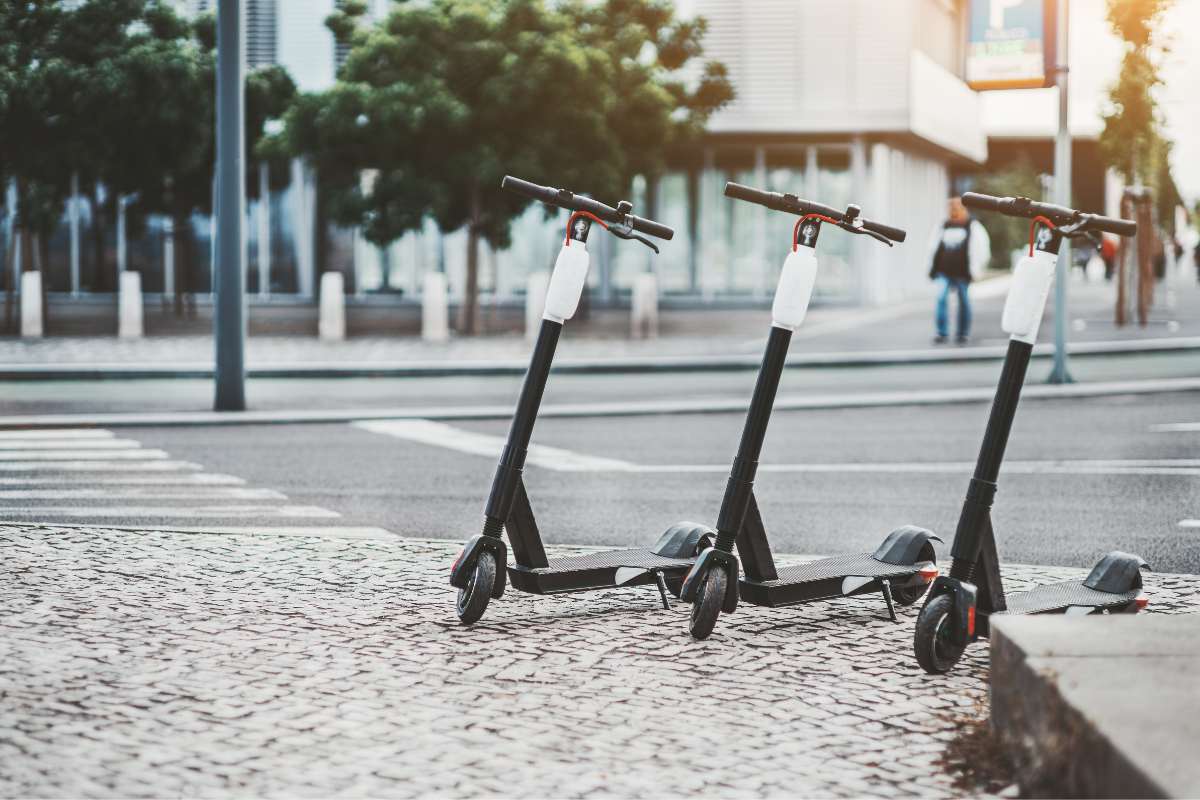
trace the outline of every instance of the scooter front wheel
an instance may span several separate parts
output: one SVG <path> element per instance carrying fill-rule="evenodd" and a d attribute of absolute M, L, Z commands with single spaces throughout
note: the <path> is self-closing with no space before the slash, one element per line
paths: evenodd
<path fill-rule="evenodd" d="M 942 594 L 931 599 L 922 609 L 918 617 L 914 640 L 915 655 L 921 667 L 929 674 L 942 674 L 949 671 L 959 660 L 965 648 L 965 644 L 959 644 L 954 641 L 954 597 L 949 594 Z"/>
<path fill-rule="evenodd" d="M 723 606 L 727 587 L 728 577 L 724 568 L 716 567 L 709 569 L 704 581 L 698 586 L 692 607 L 689 630 L 693 638 L 703 641 L 712 633 Z"/>
<path fill-rule="evenodd" d="M 484 551 L 479 554 L 466 586 L 460 589 L 457 597 L 456 610 L 460 621 L 465 625 L 469 625 L 479 620 L 487 608 L 495 583 L 497 566 L 495 558 L 491 552 Z"/>

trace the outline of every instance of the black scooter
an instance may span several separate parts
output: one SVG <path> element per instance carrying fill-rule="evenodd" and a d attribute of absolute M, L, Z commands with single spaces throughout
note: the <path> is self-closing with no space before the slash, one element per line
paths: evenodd
<path fill-rule="evenodd" d="M 952 547 L 950 575 L 936 578 L 918 618 L 914 640 L 915 654 L 920 665 L 927 673 L 945 673 L 955 665 L 970 642 L 988 635 L 991 615 L 1052 613 L 1089 614 L 1109 612 L 1135 613 L 1146 605 L 1140 572 L 1148 564 L 1138 556 L 1114 550 L 1102 558 L 1084 580 L 1053 583 L 1006 595 L 1003 587 L 990 511 L 997 488 L 997 480 L 1027 368 L 1054 275 L 1061 240 L 1103 232 L 1132 237 L 1138 230 L 1135 222 L 1087 214 L 1073 209 L 1019 198 L 1001 198 L 967 192 L 962 199 L 966 206 L 1032 220 L 1030 252 L 1015 268 L 1001 326 L 1011 337 L 974 474 L 960 515 Z"/>
<path fill-rule="evenodd" d="M 532 199 L 573 211 L 568 223 L 566 241 L 558 257 L 547 292 L 546 308 L 513 418 L 485 506 L 483 530 L 466 544 L 451 570 L 450 584 L 458 589 L 457 614 L 464 625 L 474 623 L 482 616 L 491 598 L 500 598 L 505 588 L 506 546 L 500 534 L 507 529 L 516 564 L 507 567 L 507 575 L 516 589 L 537 595 L 649 584 L 657 586 L 664 607 L 670 609 L 667 593 L 677 594 L 684 576 L 698 554 L 711 544 L 716 534 L 705 526 L 684 522 L 670 527 L 650 549 L 624 549 L 548 559 L 523 482 L 522 469 L 563 323 L 574 315 L 585 285 L 589 257 L 585 246 L 594 221 L 619 238 L 641 242 L 658 253 L 657 246 L 634 231 L 667 240 L 673 238 L 672 228 L 631 214 L 632 205 L 623 201 L 614 208 L 571 192 L 543 186 L 506 176 L 501 187 Z"/>
<path fill-rule="evenodd" d="M 842 211 L 787 194 L 767 192 L 728 182 L 726 196 L 799 216 L 792 235 L 792 250 L 782 269 L 772 308 L 772 325 L 741 439 L 719 513 L 715 545 L 703 553 L 687 575 L 679 597 L 692 604 L 690 632 L 697 640 L 709 637 L 721 612 L 732 613 L 740 599 L 755 605 L 776 607 L 838 597 L 882 593 L 891 619 L 896 621 L 895 604 L 910 605 L 922 596 L 937 573 L 933 541 L 942 541 L 930 531 L 908 525 L 892 531 L 875 552 L 827 558 L 777 570 L 752 487 L 792 332 L 801 324 L 807 309 L 817 270 L 815 250 L 822 224 L 830 224 L 855 235 L 867 235 L 889 246 L 906 238 L 905 231 L 863 219 L 856 205 Z M 739 581 L 739 559 L 747 574 Z M 738 558 L 732 554 L 736 543 Z"/>

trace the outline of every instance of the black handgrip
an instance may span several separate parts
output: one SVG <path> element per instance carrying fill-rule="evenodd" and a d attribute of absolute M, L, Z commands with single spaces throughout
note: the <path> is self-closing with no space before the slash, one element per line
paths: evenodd
<path fill-rule="evenodd" d="M 598 201 L 568 191 L 540 185 L 510 176 L 505 176 L 500 184 L 502 188 L 541 202 L 574 211 L 586 211 L 607 222 L 629 225 L 633 230 L 670 241 L 675 233 L 672 228 L 657 222 L 630 214 L 621 214 L 616 209 Z"/>
<path fill-rule="evenodd" d="M 962 194 L 963 204 L 967 207 L 1002 213 L 1009 216 L 1032 219 L 1037 216 L 1044 216 L 1057 225 L 1067 225 L 1075 223 L 1082 223 L 1081 230 L 1100 230 L 1122 236 L 1134 236 L 1137 232 L 1137 223 L 1133 221 L 1091 214 L 1055 204 L 1037 202 L 1023 198 L 999 197 L 970 192 Z"/>
<path fill-rule="evenodd" d="M 779 193 L 764 191 L 733 182 L 727 182 L 725 189 L 725 196 L 765 206 L 771 209 L 799 215 L 818 214 L 838 220 L 844 219 L 845 212 L 826 205 Z M 906 232 L 898 228 L 861 218 L 854 221 L 855 226 L 861 223 L 862 228 L 879 234 L 896 242 L 903 242 L 906 238 Z"/>

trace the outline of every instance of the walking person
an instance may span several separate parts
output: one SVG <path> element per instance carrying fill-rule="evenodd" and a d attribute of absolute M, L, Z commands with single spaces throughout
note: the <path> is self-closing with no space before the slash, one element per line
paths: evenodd
<path fill-rule="evenodd" d="M 938 295 L 935 318 L 936 332 L 935 343 L 941 344 L 948 341 L 950 332 L 949 317 L 949 297 L 952 292 L 957 295 L 957 309 L 956 344 L 966 344 L 969 339 L 972 315 L 968 293 L 970 283 L 983 272 L 991 258 L 990 239 L 982 224 L 971 218 L 960 197 L 950 198 L 948 205 L 948 219 L 932 233 L 929 247 L 931 267 L 930 278 L 938 282 Z"/>

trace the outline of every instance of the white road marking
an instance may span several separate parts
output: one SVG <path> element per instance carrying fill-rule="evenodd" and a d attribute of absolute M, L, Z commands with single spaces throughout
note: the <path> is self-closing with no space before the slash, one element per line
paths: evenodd
<path fill-rule="evenodd" d="M 108 430 L 85 428 L 63 428 L 59 429 L 15 430 L 0 432 L 0 440 L 13 439 L 73 439 L 78 440 L 101 439 L 109 439 L 114 438 L 115 434 Z"/>
<path fill-rule="evenodd" d="M 125 461 L 94 461 L 82 460 L 60 461 L 31 461 L 9 462 L 0 460 L 0 472 L 160 472 L 202 470 L 201 466 L 192 462 L 169 460 Z"/>
<path fill-rule="evenodd" d="M 1074 460 L 1012 461 L 1004 463 L 1002 471 L 1009 474 L 1149 475 L 1200 476 L 1200 459 L 1130 459 L 1126 460 Z M 498 457 L 505 440 L 501 437 L 469 431 L 431 420 L 355 421 L 355 427 L 424 444 L 492 458 Z M 728 473 L 731 464 L 640 464 L 623 460 L 587 455 L 564 449 L 532 444 L 525 464 L 562 472 L 691 473 Z M 885 473 L 970 474 L 975 462 L 914 462 L 761 464 L 758 472 L 793 473 Z"/>
<path fill-rule="evenodd" d="M 238 526 L 202 526 L 180 525 L 158 526 L 104 525 L 106 530 L 146 533 L 156 532 L 231 535 L 287 536 L 332 538 L 396 540 L 398 535 L 384 528 L 366 526 L 276 526 L 272 525 Z M 75 528 L 94 528 L 94 525 L 66 523 L 55 523 L 56 527 Z M 0 525 L 28 523 L 0 519 Z M 447 539 L 446 542 L 457 541 Z"/>
<path fill-rule="evenodd" d="M 4 451 L 0 449 L 0 461 L 66 460 L 152 460 L 169 458 L 165 451 L 154 449 L 114 450 L 66 450 L 38 449 L 34 450 Z"/>
<path fill-rule="evenodd" d="M 1173 432 L 1200 432 L 1200 422 L 1192 422 L 1188 423 L 1172 423 L 1151 425 L 1149 429 L 1153 432 L 1162 432 L 1166 433 Z"/>
<path fill-rule="evenodd" d="M 103 438 L 78 440 L 72 439 L 55 439 L 13 438 L 11 439 L 0 439 L 0 451 L 22 450 L 110 450 L 137 449 L 141 447 L 140 443 L 129 439 Z"/>
<path fill-rule="evenodd" d="M 1200 519 L 1186 519 L 1179 522 L 1179 527 L 1186 528 L 1193 528 L 1200 529 Z"/>
<path fill-rule="evenodd" d="M 159 475 L 124 475 L 81 478 L 77 476 L 65 477 L 24 477 L 20 478 L 0 477 L 0 487 L 13 486 L 27 486 L 31 487 L 77 485 L 84 481 L 87 485 L 145 486 L 239 486 L 247 483 L 244 479 L 229 475 L 210 473 L 192 473 L 176 474 L 166 473 Z M 152 462 L 157 465 L 165 462 Z"/>
<path fill-rule="evenodd" d="M 88 508 L 74 507 L 7 507 L 0 510 L 0 514 L 21 517 L 36 516 L 43 522 L 57 517 L 88 518 L 118 517 L 125 518 L 236 518 L 245 517 L 268 518 L 336 518 L 341 516 L 336 512 L 316 506 L 217 505 L 193 507 L 166 507 L 142 506 Z"/>
<path fill-rule="evenodd" d="M 0 489 L 0 500 L 14 500 L 94 499 L 98 500 L 121 499 L 160 499 L 219 500 L 223 499 L 244 500 L 286 500 L 287 496 L 275 490 L 239 487 L 227 488 L 217 486 L 192 488 L 155 488 L 143 487 L 80 489 Z"/>
<path fill-rule="evenodd" d="M 365 430 L 425 444 L 492 458 L 498 458 L 505 443 L 505 438 L 466 430 L 430 420 L 382 420 L 355 422 L 355 426 Z M 531 445 L 525 463 L 559 471 L 638 471 L 638 465 L 623 460 L 584 455 L 568 450 L 541 445 Z"/>

